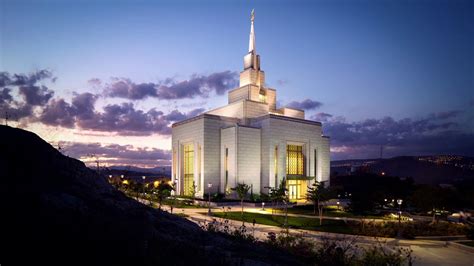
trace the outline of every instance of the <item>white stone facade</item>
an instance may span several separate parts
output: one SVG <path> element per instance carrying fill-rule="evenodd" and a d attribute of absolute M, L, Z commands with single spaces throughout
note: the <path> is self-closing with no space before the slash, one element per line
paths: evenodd
<path fill-rule="evenodd" d="M 265 87 L 265 74 L 260 69 L 260 58 L 256 53 L 252 19 L 249 52 L 244 58 L 244 68 L 240 76 L 240 87 L 228 92 L 229 105 L 212 110 L 193 118 L 173 124 L 172 129 L 172 178 L 177 181 L 177 193 L 183 195 L 192 193 L 200 198 L 209 193 L 224 193 L 228 197 L 233 197 L 232 189 L 239 183 L 250 184 L 253 194 L 268 193 L 270 187 L 278 186 L 284 179 L 292 194 L 291 199 L 303 199 L 308 185 L 315 180 L 329 184 L 330 157 L 329 150 L 329 137 L 323 136 L 321 123 L 305 119 L 304 111 L 286 107 L 276 109 L 276 90 Z"/>

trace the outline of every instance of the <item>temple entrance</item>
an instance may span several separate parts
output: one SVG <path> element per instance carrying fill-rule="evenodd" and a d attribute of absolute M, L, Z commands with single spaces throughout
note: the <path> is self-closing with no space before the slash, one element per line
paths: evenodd
<path fill-rule="evenodd" d="M 288 180 L 287 182 L 288 196 L 291 201 L 294 201 L 302 199 L 306 196 L 305 190 L 306 188 L 306 181 L 304 180 Z"/>

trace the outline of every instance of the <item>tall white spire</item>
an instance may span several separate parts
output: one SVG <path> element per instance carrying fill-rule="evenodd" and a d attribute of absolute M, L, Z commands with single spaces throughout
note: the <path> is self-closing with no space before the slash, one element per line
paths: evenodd
<path fill-rule="evenodd" d="M 249 52 L 250 52 L 254 51 L 255 53 L 256 48 L 255 44 L 255 40 L 254 25 L 255 13 L 254 9 L 252 9 L 251 14 L 251 27 L 250 31 L 249 46 Z"/>

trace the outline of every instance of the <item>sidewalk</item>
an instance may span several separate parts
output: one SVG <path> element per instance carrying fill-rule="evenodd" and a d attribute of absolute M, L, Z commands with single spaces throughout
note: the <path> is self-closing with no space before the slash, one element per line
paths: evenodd
<path fill-rule="evenodd" d="M 366 248 L 372 245 L 381 243 L 386 244 L 390 247 L 398 247 L 409 248 L 413 251 L 412 255 L 415 257 L 414 265 L 446 265 L 450 266 L 461 265 L 474 265 L 474 256 L 470 252 L 453 247 L 450 242 L 433 240 L 410 240 L 390 238 L 374 237 L 351 235 L 294 229 L 288 229 L 291 234 L 299 234 L 306 238 L 316 241 L 320 241 L 324 239 L 340 240 L 345 241 L 351 241 Z M 188 219 L 198 224 L 205 222 L 212 222 L 214 219 L 218 221 L 223 221 L 223 218 L 211 217 L 207 216 L 207 209 L 175 209 L 176 211 L 188 215 Z M 245 223 L 249 231 L 253 233 L 255 237 L 261 240 L 266 240 L 269 232 L 279 233 L 283 231 L 281 227 L 258 224 L 253 225 L 249 223 Z M 234 227 L 240 227 L 243 222 L 234 220 L 228 220 L 229 224 Z M 214 212 L 222 212 L 218 209 L 213 209 Z M 319 218 L 312 216 L 308 216 L 312 218 Z M 247 208 L 243 210 L 249 211 Z M 253 211 L 258 213 L 258 210 Z"/>

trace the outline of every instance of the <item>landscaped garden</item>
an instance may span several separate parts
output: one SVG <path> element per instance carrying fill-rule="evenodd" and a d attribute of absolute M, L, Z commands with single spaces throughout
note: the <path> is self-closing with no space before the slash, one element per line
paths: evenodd
<path fill-rule="evenodd" d="M 375 222 L 349 221 L 324 219 L 322 225 L 319 224 L 319 219 L 316 218 L 288 216 L 288 221 L 287 225 L 289 228 L 311 230 L 325 232 L 359 235 L 379 237 L 394 237 L 398 234 L 399 228 L 398 223 L 389 221 Z M 413 238 L 416 236 L 430 236 L 453 235 L 461 235 L 466 234 L 468 227 L 465 225 L 446 222 L 429 223 L 427 222 L 402 222 L 400 230 L 404 238 Z M 283 227 L 285 226 L 285 215 L 276 215 L 257 213 L 244 212 L 242 217 L 241 212 L 214 212 L 213 215 L 220 218 L 234 220 L 243 221 L 249 223 L 253 223 L 260 224 Z"/>
<path fill-rule="evenodd" d="M 323 216 L 336 217 L 356 218 L 375 219 L 390 219 L 385 216 L 381 214 L 379 215 L 374 214 L 370 215 L 357 215 L 352 213 L 348 211 L 344 211 L 343 209 L 335 207 L 325 207 L 323 212 Z M 293 214 L 310 215 L 314 216 L 318 215 L 318 212 L 314 213 L 313 205 L 299 205 L 288 208 L 288 213 Z M 270 211 L 281 214 L 282 213 L 286 213 L 284 209 L 278 208 L 280 209 L 267 209 Z"/>
<path fill-rule="evenodd" d="M 303 229 L 329 232 L 350 234 L 352 233 L 349 227 L 346 226 L 343 221 L 333 220 L 325 220 L 322 226 L 319 225 L 319 220 L 312 218 L 298 217 L 288 216 L 288 227 L 296 229 Z M 256 224 L 263 224 L 267 225 L 283 227 L 285 224 L 285 216 L 278 215 L 274 215 L 255 213 L 244 212 L 242 220 L 241 212 L 214 212 L 213 215 L 217 217 L 226 219 L 244 221 L 248 223 L 253 223 L 254 218 Z"/>

